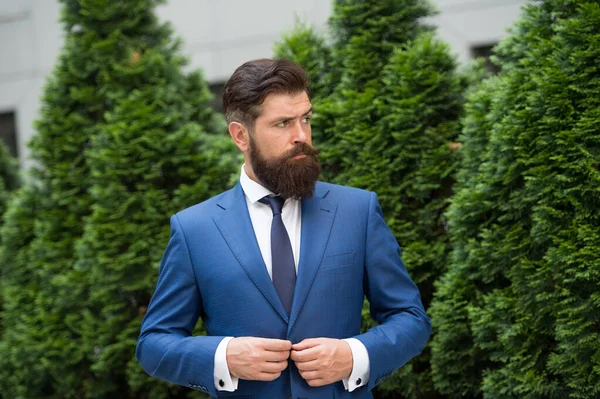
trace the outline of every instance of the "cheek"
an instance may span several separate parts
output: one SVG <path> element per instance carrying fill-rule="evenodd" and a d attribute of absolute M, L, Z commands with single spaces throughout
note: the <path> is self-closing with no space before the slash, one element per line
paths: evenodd
<path fill-rule="evenodd" d="M 261 152 L 266 158 L 271 159 L 281 156 L 287 150 L 288 145 L 286 140 L 282 140 L 281 136 L 272 135 L 263 137 L 263 142 L 259 146 Z"/>
<path fill-rule="evenodd" d="M 307 124 L 304 130 L 306 135 L 306 143 L 312 145 L 312 139 L 311 132 L 312 134 L 312 129 L 310 124 Z"/>

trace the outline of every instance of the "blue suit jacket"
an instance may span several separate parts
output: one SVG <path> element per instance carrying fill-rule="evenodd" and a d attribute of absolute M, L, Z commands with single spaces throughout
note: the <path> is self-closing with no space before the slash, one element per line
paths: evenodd
<path fill-rule="evenodd" d="M 213 397 L 276 399 L 292 398 L 371 398 L 371 389 L 421 351 L 430 335 L 430 322 L 424 311 L 418 289 L 408 275 L 400 257 L 400 248 L 384 220 L 375 194 L 358 189 L 317 182 L 313 198 L 302 201 L 301 250 L 292 312 L 288 318 L 268 274 L 255 237 L 243 192 L 239 184 L 230 190 L 178 213 L 171 218 L 171 238 L 162 259 L 157 286 L 142 325 L 136 353 L 139 362 L 150 375 L 178 384 L 207 392 Z M 306 338 L 320 337 L 343 338 L 355 337 L 365 345 L 370 359 L 370 378 L 367 386 L 348 393 L 340 382 L 313 389 L 303 380 L 292 362 L 277 380 L 270 382 L 240 380 L 236 392 L 217 392 L 213 380 L 215 350 L 224 336 L 249 336 L 284 339 L 297 343 Z M 371 314 L 380 325 L 360 335 L 361 313 L 364 295 L 370 300 Z M 190 336 L 199 317 L 203 319 L 208 336 Z"/>

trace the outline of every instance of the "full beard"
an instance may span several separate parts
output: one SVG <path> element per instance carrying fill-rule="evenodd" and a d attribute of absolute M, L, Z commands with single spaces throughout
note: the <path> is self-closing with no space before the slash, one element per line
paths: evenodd
<path fill-rule="evenodd" d="M 265 159 L 260 152 L 254 140 L 250 137 L 250 163 L 257 178 L 262 184 L 266 188 L 284 198 L 288 198 L 303 199 L 312 197 L 315 185 L 320 173 L 320 165 L 317 156 L 320 150 L 305 143 L 299 143 L 290 151 L 281 157 L 271 160 Z M 297 160 L 292 158 L 302 154 L 306 156 Z"/>

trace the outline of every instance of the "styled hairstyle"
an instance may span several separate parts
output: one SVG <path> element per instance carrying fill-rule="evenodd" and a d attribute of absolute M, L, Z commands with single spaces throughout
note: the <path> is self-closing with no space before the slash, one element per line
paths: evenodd
<path fill-rule="evenodd" d="M 237 68 L 225 85 L 223 90 L 222 101 L 226 120 L 228 124 L 234 121 L 241 123 L 252 131 L 255 121 L 262 111 L 262 105 L 266 97 L 270 94 L 294 94 L 304 91 L 309 95 L 309 79 L 305 71 L 298 65 L 292 61 L 281 59 L 277 60 L 267 59 L 260 59 L 247 62 Z"/>

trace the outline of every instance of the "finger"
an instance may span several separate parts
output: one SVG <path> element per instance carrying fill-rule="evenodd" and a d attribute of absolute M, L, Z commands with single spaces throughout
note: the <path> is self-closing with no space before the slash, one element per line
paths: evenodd
<path fill-rule="evenodd" d="M 300 372 L 301 377 L 307 381 L 313 380 L 320 379 L 322 374 L 320 371 L 304 371 Z"/>
<path fill-rule="evenodd" d="M 268 351 L 290 351 L 292 347 L 292 345 L 291 341 L 286 340 L 272 339 L 262 339 L 261 342 L 263 346 L 264 349 Z"/>
<path fill-rule="evenodd" d="M 290 357 L 294 362 L 306 362 L 316 360 L 318 359 L 321 352 L 321 348 L 317 347 L 312 348 L 299 351 L 292 350 Z"/>
<path fill-rule="evenodd" d="M 312 387 L 318 387 L 323 386 L 328 384 L 328 382 L 326 380 L 322 379 L 313 379 L 309 380 L 306 380 L 307 384 Z"/>
<path fill-rule="evenodd" d="M 311 338 L 303 340 L 302 341 L 296 344 L 292 345 L 292 350 L 300 351 L 308 349 L 316 346 L 321 344 L 320 340 L 317 338 Z"/>
<path fill-rule="evenodd" d="M 262 351 L 261 356 L 264 361 L 277 362 L 281 361 L 288 360 L 290 356 L 290 352 L 288 351 Z"/>
<path fill-rule="evenodd" d="M 297 362 L 295 363 L 298 370 L 303 371 L 316 371 L 320 369 L 320 364 L 319 360 L 312 360 L 314 361 L 302 362 Z"/>
<path fill-rule="evenodd" d="M 287 360 L 283 361 L 277 362 L 264 362 L 260 367 L 261 372 L 272 373 L 279 373 L 287 368 L 288 364 Z"/>
<path fill-rule="evenodd" d="M 281 374 L 282 373 L 278 372 L 276 373 L 259 373 L 256 378 L 256 380 L 265 381 L 272 381 L 278 378 Z"/>

